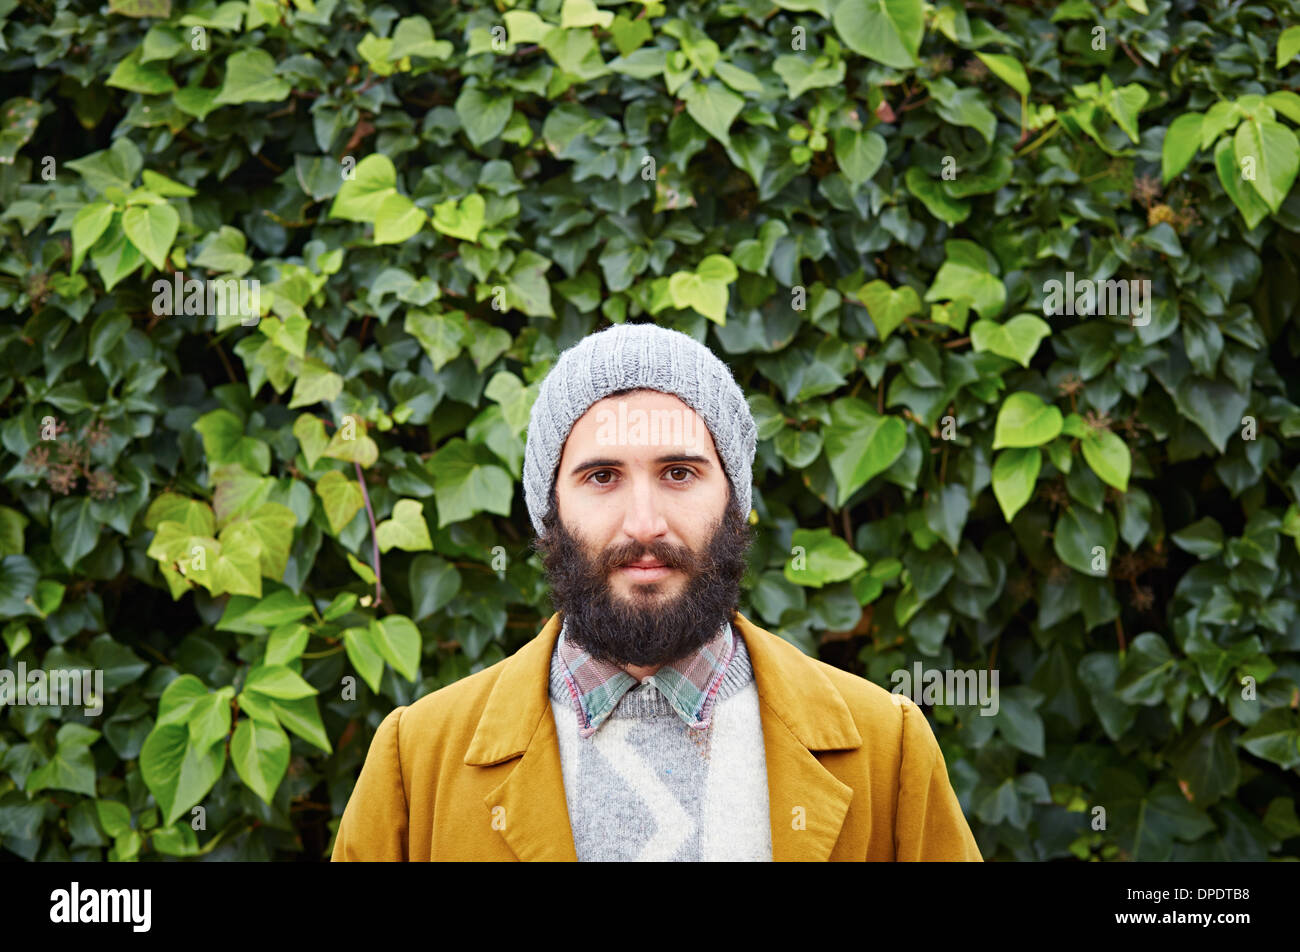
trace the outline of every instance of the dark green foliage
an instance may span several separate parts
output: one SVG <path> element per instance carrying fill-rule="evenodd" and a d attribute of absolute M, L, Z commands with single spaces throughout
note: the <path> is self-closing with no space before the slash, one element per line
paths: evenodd
<path fill-rule="evenodd" d="M 965 6 L 950 0 L 741 0 L 690 4 L 550 2 L 501 14 L 493 4 L 139 0 L 0 0 L 0 238 L 0 668 L 101 670 L 104 712 L 28 703 L 0 711 L 0 848 L 23 859 L 322 858 L 376 726 L 388 711 L 512 654 L 550 615 L 519 479 L 530 401 L 559 350 L 609 322 L 652 319 L 703 339 L 733 367 L 760 425 L 752 558 L 741 611 L 809 652 L 890 688 L 896 671 L 993 669 L 1001 679 L 996 717 L 971 704 L 928 704 L 957 790 L 987 859 L 1257 859 L 1300 856 L 1300 611 L 1300 194 L 1296 193 L 1300 4 L 1128 2 Z M 179 273 L 200 281 L 258 282 L 257 321 L 195 295 L 166 312 Z"/>

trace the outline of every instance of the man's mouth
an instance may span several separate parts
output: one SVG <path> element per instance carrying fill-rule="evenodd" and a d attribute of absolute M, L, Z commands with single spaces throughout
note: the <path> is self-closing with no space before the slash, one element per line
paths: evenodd
<path fill-rule="evenodd" d="M 642 562 L 626 564 L 619 570 L 627 577 L 637 581 L 652 581 L 666 576 L 671 573 L 672 569 L 657 561 L 651 562 Z"/>

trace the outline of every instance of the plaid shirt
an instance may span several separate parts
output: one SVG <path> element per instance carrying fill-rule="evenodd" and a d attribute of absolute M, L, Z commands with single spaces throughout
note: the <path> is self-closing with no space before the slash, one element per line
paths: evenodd
<path fill-rule="evenodd" d="M 640 682 L 616 665 L 593 657 L 586 651 L 570 643 L 562 629 L 557 648 L 578 720 L 580 737 L 586 738 L 594 734 L 611 713 L 627 691 L 641 683 L 652 683 L 690 728 L 702 731 L 710 725 L 714 699 L 735 651 L 734 636 L 729 622 L 723 626 L 712 640 L 676 663 L 663 665 L 644 682 Z"/>

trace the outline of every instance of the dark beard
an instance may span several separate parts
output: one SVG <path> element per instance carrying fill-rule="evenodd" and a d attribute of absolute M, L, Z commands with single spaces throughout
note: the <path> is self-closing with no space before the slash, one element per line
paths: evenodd
<path fill-rule="evenodd" d="M 562 614 L 566 638 L 595 657 L 621 666 L 657 666 L 680 660 L 715 637 L 724 623 L 731 621 L 739 605 L 739 589 L 746 565 L 745 556 L 752 541 L 749 526 L 736 509 L 732 494 L 722 518 L 713 523 L 710 539 L 702 554 L 662 542 L 645 547 L 635 542 L 602 552 L 594 561 L 588 559 L 579 541 L 568 532 L 560 521 L 552 490 L 551 503 L 543 520 L 546 536 L 535 538 L 533 545 L 542 555 L 554 609 Z M 610 575 L 617 567 L 650 556 L 688 576 L 675 597 L 641 594 L 641 590 L 662 589 L 670 580 L 633 585 L 629 602 L 611 592 Z"/>

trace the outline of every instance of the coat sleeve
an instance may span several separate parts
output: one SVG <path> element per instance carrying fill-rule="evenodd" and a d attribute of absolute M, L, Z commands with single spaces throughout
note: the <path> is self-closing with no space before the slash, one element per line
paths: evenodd
<path fill-rule="evenodd" d="M 397 707 L 383 720 L 373 738 L 360 774 L 340 822 L 331 861 L 408 861 L 408 833 L 409 815 L 400 760 L 399 737 L 400 718 L 405 707 Z"/>
<path fill-rule="evenodd" d="M 895 828 L 895 853 L 897 861 L 982 861 L 981 854 L 949 780 L 941 749 L 921 709 L 904 697 L 903 705 L 902 751 Z"/>

